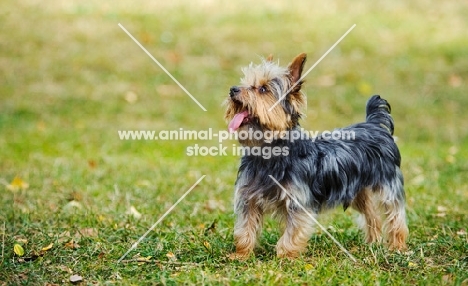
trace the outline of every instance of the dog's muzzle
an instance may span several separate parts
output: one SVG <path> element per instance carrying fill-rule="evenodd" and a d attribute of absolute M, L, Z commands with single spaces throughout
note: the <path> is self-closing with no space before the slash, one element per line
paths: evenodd
<path fill-rule="evenodd" d="M 234 86 L 230 88 L 230 90 L 229 94 L 231 98 L 239 94 L 240 92 L 241 91 L 239 87 L 235 86 Z"/>

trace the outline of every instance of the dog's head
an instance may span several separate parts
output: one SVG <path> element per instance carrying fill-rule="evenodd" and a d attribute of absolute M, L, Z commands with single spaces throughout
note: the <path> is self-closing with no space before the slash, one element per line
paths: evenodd
<path fill-rule="evenodd" d="M 294 58 L 292 62 L 286 67 L 282 67 L 273 61 L 271 56 L 264 60 L 258 65 L 249 64 L 249 66 L 242 69 L 244 76 L 241 80 L 241 85 L 230 87 L 229 97 L 226 101 L 227 109 L 225 114 L 225 118 L 229 123 L 229 132 L 254 130 L 279 132 L 288 131 L 297 126 L 299 120 L 302 114 L 301 110 L 305 103 L 306 99 L 300 90 L 303 82 L 301 76 L 306 59 L 306 54 L 302 53 Z"/>

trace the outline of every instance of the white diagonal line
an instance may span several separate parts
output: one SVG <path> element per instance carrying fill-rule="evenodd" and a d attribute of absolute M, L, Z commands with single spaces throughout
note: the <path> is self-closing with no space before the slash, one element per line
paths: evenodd
<path fill-rule="evenodd" d="M 286 193 L 288 197 L 294 201 L 314 222 L 316 224 L 321 228 L 321 230 L 325 232 L 334 242 L 338 247 L 348 255 L 353 262 L 357 262 L 357 261 L 351 253 L 343 247 L 341 243 L 332 236 L 326 229 L 326 228 L 322 226 L 310 212 L 298 202 L 298 200 L 289 193 L 272 175 L 268 175 L 282 190 L 282 191 Z"/>
<path fill-rule="evenodd" d="M 163 65 L 152 56 L 135 38 L 119 23 L 118 25 L 135 43 L 153 60 L 170 78 L 188 95 L 203 111 L 207 111 L 203 105 L 182 85 L 175 77 L 174 78 L 170 72 L 165 69 Z"/>
<path fill-rule="evenodd" d="M 302 75 L 300 79 L 283 94 L 283 95 L 267 110 L 271 112 L 274 107 L 289 94 L 290 91 L 303 79 L 328 55 L 348 34 L 355 28 L 356 24 L 353 24 L 331 47 L 321 56 L 307 72 Z"/>
<path fill-rule="evenodd" d="M 146 233 L 141 236 L 122 257 L 121 256 L 117 262 L 118 263 L 120 263 L 131 251 L 135 249 L 138 245 L 155 227 L 173 210 L 199 183 L 203 180 L 206 175 L 203 175 L 196 183 L 191 186 L 189 190 L 182 195 L 163 215 L 159 218 L 157 222 L 156 222 L 148 229 Z"/>

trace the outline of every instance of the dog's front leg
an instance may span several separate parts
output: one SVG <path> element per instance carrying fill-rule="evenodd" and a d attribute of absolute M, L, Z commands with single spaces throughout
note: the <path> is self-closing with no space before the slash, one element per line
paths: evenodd
<path fill-rule="evenodd" d="M 289 209 L 284 212 L 282 219 L 285 224 L 284 232 L 282 236 L 279 240 L 276 247 L 277 252 L 277 256 L 281 258 L 295 258 L 297 257 L 306 250 L 308 242 L 314 229 L 314 224 L 309 215 L 309 213 L 299 209 Z"/>
<path fill-rule="evenodd" d="M 263 210 L 260 204 L 259 204 L 254 200 L 247 200 L 245 192 L 244 194 L 241 189 L 236 192 L 235 205 L 235 211 L 237 218 L 234 229 L 234 241 L 236 249 L 235 253 L 231 254 L 231 259 L 247 259 L 252 253 L 257 241 L 257 237 L 261 231 L 263 220 Z"/>

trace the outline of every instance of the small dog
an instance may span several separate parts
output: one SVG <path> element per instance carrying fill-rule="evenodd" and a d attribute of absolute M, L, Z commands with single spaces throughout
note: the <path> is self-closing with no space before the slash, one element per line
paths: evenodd
<path fill-rule="evenodd" d="M 360 213 L 360 225 L 364 232 L 366 243 L 380 242 L 383 228 L 388 248 L 400 250 L 406 248 L 405 240 L 408 234 L 405 210 L 405 197 L 402 174 L 400 170 L 400 154 L 392 136 L 394 128 L 390 105 L 378 95 L 371 97 L 367 103 L 365 122 L 334 131 L 354 132 L 354 139 L 327 140 L 323 138 L 308 138 L 300 127 L 299 120 L 302 116 L 301 109 L 307 101 L 301 91 L 302 81 L 301 76 L 306 59 L 306 54 L 300 54 L 286 67 L 281 67 L 269 57 L 257 65 L 251 64 L 242 70 L 244 74 L 241 85 L 230 87 L 225 116 L 231 132 L 238 132 L 239 141 L 244 148 L 277 148 L 281 151 L 268 158 L 248 151 L 242 158 L 235 185 L 235 200 L 234 207 L 237 218 L 234 230 L 235 253 L 230 256 L 235 259 L 244 259 L 252 254 L 262 225 L 264 213 L 271 212 L 281 220 L 284 230 L 276 246 L 277 256 L 291 258 L 299 256 L 305 249 L 313 231 L 314 223 L 309 214 L 317 215 L 321 211 L 342 205 L 345 209 L 350 206 Z M 263 139 L 240 136 L 241 131 L 245 134 L 270 133 Z M 288 195 L 270 177 L 271 174 L 289 193 Z M 296 132 L 295 136 L 288 136 L 288 132 Z M 385 217 L 383 227 L 381 217 Z"/>

